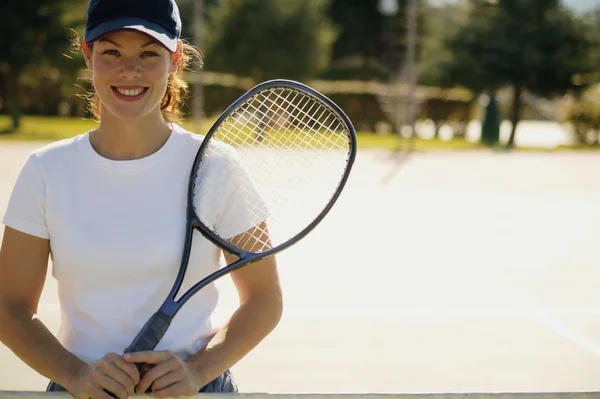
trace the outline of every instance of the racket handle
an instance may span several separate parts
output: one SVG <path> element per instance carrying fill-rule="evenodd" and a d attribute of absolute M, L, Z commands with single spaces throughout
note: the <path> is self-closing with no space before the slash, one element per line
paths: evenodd
<path fill-rule="evenodd" d="M 129 346 L 125 349 L 124 353 L 129 353 L 149 350 L 153 350 L 158 344 L 166 332 L 171 323 L 171 319 L 160 311 L 154 314 L 146 323 L 142 328 Z"/>
<path fill-rule="evenodd" d="M 170 325 L 171 319 L 160 311 L 158 311 L 146 322 L 132 342 L 124 351 L 124 353 L 130 353 L 155 349 Z M 149 364 L 136 364 L 141 377 L 149 370 L 153 367 Z M 150 392 L 150 388 L 149 388 L 146 393 Z"/>

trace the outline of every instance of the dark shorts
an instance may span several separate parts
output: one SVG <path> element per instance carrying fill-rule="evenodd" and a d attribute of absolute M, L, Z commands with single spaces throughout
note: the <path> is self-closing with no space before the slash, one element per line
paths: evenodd
<path fill-rule="evenodd" d="M 212 393 L 237 393 L 238 389 L 237 385 L 230 371 L 228 369 L 227 371 L 205 386 L 199 392 Z M 66 392 L 66 389 L 60 385 L 55 383 L 56 382 L 51 381 L 48 385 L 46 389 L 47 392 Z"/>

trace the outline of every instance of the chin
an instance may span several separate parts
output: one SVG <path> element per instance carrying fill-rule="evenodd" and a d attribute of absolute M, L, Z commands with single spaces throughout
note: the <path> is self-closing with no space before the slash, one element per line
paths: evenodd
<path fill-rule="evenodd" d="M 106 101 L 102 101 L 102 98 L 100 99 L 102 104 L 102 109 L 106 111 L 114 118 L 118 120 L 129 121 L 141 120 L 147 117 L 157 111 L 160 113 L 160 102 L 153 105 L 154 101 L 160 101 L 151 97 L 149 93 L 145 93 L 147 97 L 136 101 L 121 101 L 107 93 Z"/>
<path fill-rule="evenodd" d="M 148 116 L 152 111 L 145 108 L 139 107 L 129 107 L 116 104 L 112 104 L 111 106 L 105 107 L 112 116 L 117 119 L 125 121 L 133 121 L 142 119 Z"/>
<path fill-rule="evenodd" d="M 131 121 L 140 120 L 147 116 L 148 115 L 147 111 L 146 113 L 138 112 L 139 113 L 131 112 L 119 112 L 115 114 L 115 117 L 119 119 L 120 120 L 127 121 Z"/>

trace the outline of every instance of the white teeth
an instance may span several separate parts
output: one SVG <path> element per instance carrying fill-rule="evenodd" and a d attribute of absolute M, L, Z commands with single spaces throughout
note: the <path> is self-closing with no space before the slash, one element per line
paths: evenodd
<path fill-rule="evenodd" d="M 117 92 L 122 95 L 132 97 L 137 96 L 143 92 L 144 90 L 143 88 L 137 89 L 124 89 L 116 88 Z"/>

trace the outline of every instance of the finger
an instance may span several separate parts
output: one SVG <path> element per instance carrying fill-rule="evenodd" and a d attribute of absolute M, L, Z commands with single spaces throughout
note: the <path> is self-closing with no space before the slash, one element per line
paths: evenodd
<path fill-rule="evenodd" d="M 153 364 L 145 363 L 139 364 L 138 362 L 137 366 L 140 378 L 141 379 L 150 369 L 154 367 L 154 365 Z"/>
<path fill-rule="evenodd" d="M 186 392 L 186 385 L 182 382 L 178 382 L 162 389 L 157 391 L 152 391 L 152 396 L 158 398 L 167 398 L 181 396 L 187 396 L 191 394 L 190 392 Z"/>
<path fill-rule="evenodd" d="M 135 364 L 126 362 L 120 355 L 114 360 L 114 364 L 128 376 L 131 380 L 133 386 L 138 385 L 140 378 L 140 372 Z"/>
<path fill-rule="evenodd" d="M 111 363 L 112 359 L 107 361 L 98 362 L 96 371 L 100 376 L 104 376 L 116 382 L 125 390 L 128 395 L 132 395 L 135 390 L 135 384 L 129 375 L 119 367 L 116 363 Z"/>
<path fill-rule="evenodd" d="M 112 396 L 104 390 L 97 387 L 93 387 L 85 391 L 86 395 L 86 399 L 92 398 L 95 399 L 114 399 L 114 397 Z"/>
<path fill-rule="evenodd" d="M 164 375 L 158 378 L 151 384 L 152 392 L 156 392 L 166 388 L 172 385 L 182 381 L 183 376 L 184 376 L 182 372 L 178 372 L 178 370 L 175 370 Z"/>
<path fill-rule="evenodd" d="M 164 361 L 172 356 L 172 352 L 168 351 L 143 351 L 139 352 L 128 353 L 122 356 L 124 360 L 129 363 L 145 363 L 156 364 L 160 363 Z"/>
<path fill-rule="evenodd" d="M 175 371 L 180 368 L 178 362 L 174 358 L 169 360 L 162 363 L 156 365 L 146 372 L 139 382 L 136 387 L 136 392 L 141 394 L 146 392 L 146 391 L 155 381 L 163 376 Z"/>
<path fill-rule="evenodd" d="M 94 380 L 99 387 L 107 391 L 112 394 L 119 399 L 125 399 L 129 396 L 125 387 L 120 383 L 116 380 L 106 375 L 98 373 L 94 376 Z"/>

